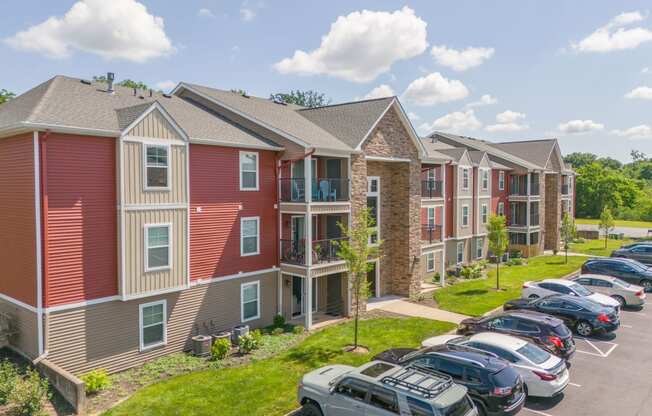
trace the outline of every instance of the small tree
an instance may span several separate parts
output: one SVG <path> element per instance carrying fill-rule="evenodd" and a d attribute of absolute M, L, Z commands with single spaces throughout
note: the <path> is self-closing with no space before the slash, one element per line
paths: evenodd
<path fill-rule="evenodd" d="M 330 104 L 331 100 L 323 93 L 312 90 L 308 90 L 304 91 L 300 90 L 292 90 L 288 93 L 277 93 L 269 95 L 271 99 L 279 100 L 289 104 L 293 104 L 311 108 L 323 106 Z"/>
<path fill-rule="evenodd" d="M 568 263 L 568 251 L 570 243 L 575 237 L 577 232 L 574 220 L 569 214 L 568 212 L 565 212 L 562 219 L 561 230 L 561 234 L 562 240 L 564 244 L 565 256 L 565 263 Z"/>
<path fill-rule="evenodd" d="M 369 296 L 369 283 L 367 280 L 367 274 L 372 268 L 369 259 L 377 258 L 380 254 L 380 247 L 383 241 L 379 241 L 375 244 L 370 244 L 371 237 L 377 234 L 374 229 L 375 225 L 375 221 L 369 209 L 363 209 L 356 216 L 352 227 L 348 227 L 341 223 L 337 224 L 348 239 L 333 241 L 338 249 L 337 254 L 340 258 L 346 262 L 349 270 L 349 285 L 352 295 L 352 299 L 355 303 L 354 316 L 354 340 L 353 349 L 355 350 L 358 346 L 358 329 L 360 306 L 362 300 L 366 300 Z"/>
<path fill-rule="evenodd" d="M 499 271 L 502 258 L 506 251 L 508 246 L 508 236 L 506 222 L 506 218 L 502 216 L 491 215 L 487 227 L 487 231 L 489 248 L 496 257 L 496 290 L 500 289 Z"/>
<path fill-rule="evenodd" d="M 615 226 L 615 222 L 613 216 L 609 207 L 604 207 L 600 216 L 599 230 L 603 230 L 605 239 L 605 250 L 608 244 L 608 239 L 609 233 L 613 230 Z"/>
<path fill-rule="evenodd" d="M 0 104 L 4 104 L 3 103 L 8 101 L 15 97 L 15 93 L 8 91 L 5 89 L 0 89 Z"/>

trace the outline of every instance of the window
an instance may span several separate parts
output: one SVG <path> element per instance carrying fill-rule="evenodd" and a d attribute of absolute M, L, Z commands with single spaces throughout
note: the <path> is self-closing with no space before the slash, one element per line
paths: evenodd
<path fill-rule="evenodd" d="M 166 301 L 162 300 L 154 302 L 139 305 L 140 339 L 140 349 L 141 351 L 161 345 L 165 344 L 167 340 L 166 331 Z"/>
<path fill-rule="evenodd" d="M 145 190 L 168 190 L 170 177 L 169 172 L 169 161 L 168 163 L 169 147 L 166 145 L 149 145 L 145 145 L 145 165 L 146 169 L 145 180 Z"/>
<path fill-rule="evenodd" d="M 506 215 L 505 214 L 504 206 L 504 202 L 499 202 L 497 208 L 497 215 L 502 216 Z"/>
<path fill-rule="evenodd" d="M 539 243 L 539 233 L 537 232 L 535 232 L 530 234 L 530 245 L 535 245 Z"/>
<path fill-rule="evenodd" d="M 245 256 L 256 255 L 260 253 L 259 246 L 259 217 L 241 218 L 241 256 Z"/>
<path fill-rule="evenodd" d="M 483 169 L 482 171 L 481 169 L 482 186 L 482 190 L 488 190 L 489 186 L 489 170 L 485 169 Z"/>
<path fill-rule="evenodd" d="M 499 190 L 504 190 L 505 188 L 505 173 L 504 171 L 500 171 L 499 174 L 498 182 L 498 186 Z"/>
<path fill-rule="evenodd" d="M 337 393 L 348 397 L 355 400 L 364 402 L 366 398 L 367 393 L 369 386 L 364 382 L 348 378 L 339 383 L 336 389 Z"/>
<path fill-rule="evenodd" d="M 516 326 L 516 330 L 520 332 L 531 333 L 538 333 L 540 332 L 539 328 L 535 323 L 523 320 L 519 320 Z"/>
<path fill-rule="evenodd" d="M 432 186 L 434 186 L 434 182 L 436 179 L 436 172 L 435 168 L 432 168 L 427 170 L 427 179 Z"/>
<path fill-rule="evenodd" d="M 462 208 L 462 226 L 465 227 L 469 225 L 469 206 L 467 205 L 463 205 Z"/>
<path fill-rule="evenodd" d="M 258 157 L 258 153 L 254 152 L 240 152 L 240 191 L 258 191 L 259 189 Z"/>
<path fill-rule="evenodd" d="M 464 246 L 464 242 L 462 241 L 457 243 L 457 250 L 456 255 L 457 259 L 457 263 L 461 263 L 463 262 Z"/>
<path fill-rule="evenodd" d="M 484 239 L 481 237 L 477 238 L 476 239 L 476 259 L 480 259 L 483 257 L 483 253 Z"/>
<path fill-rule="evenodd" d="M 370 211 L 370 215 L 375 225 L 371 230 L 371 234 L 369 238 L 369 243 L 375 245 L 380 237 L 380 206 L 379 201 L 380 195 L 380 177 L 373 177 L 368 177 L 367 206 Z"/>
<path fill-rule="evenodd" d="M 243 283 L 241 286 L 241 321 L 244 322 L 261 318 L 260 317 L 260 293 L 259 288 L 260 284 L 258 280 L 257 282 Z"/>
<path fill-rule="evenodd" d="M 145 272 L 167 269 L 171 268 L 171 243 L 170 245 L 171 224 L 147 224 L 145 227 Z"/>
<path fill-rule="evenodd" d="M 462 189 L 464 190 L 468 190 L 469 188 L 469 169 L 467 168 L 462 168 Z"/>
<path fill-rule="evenodd" d="M 434 416 L 434 413 L 432 407 L 429 403 L 419 400 L 409 396 L 406 396 L 408 406 L 412 416 Z"/>
<path fill-rule="evenodd" d="M 426 268 L 427 272 L 433 272 L 435 269 L 435 261 L 434 252 L 430 252 L 426 254 Z"/>
<path fill-rule="evenodd" d="M 510 243 L 512 245 L 525 245 L 526 243 L 526 234 L 524 233 L 515 233 L 511 232 L 513 233 L 509 233 Z"/>
<path fill-rule="evenodd" d="M 444 360 L 446 359 L 439 359 L 438 362 L 438 366 L 437 370 L 449 375 L 455 379 L 460 379 L 462 376 L 464 368 L 463 366 L 455 362 Z"/>
<path fill-rule="evenodd" d="M 434 227 L 435 225 L 435 208 L 433 207 L 428 207 L 427 210 L 427 219 L 428 223 L 427 223 L 429 227 Z"/>
<path fill-rule="evenodd" d="M 466 367 L 464 371 L 464 380 L 468 381 L 469 383 L 473 383 L 478 384 L 482 382 L 482 378 L 480 370 L 474 368 Z"/>
<path fill-rule="evenodd" d="M 371 393 L 369 402 L 371 406 L 377 407 L 391 413 L 398 414 L 399 412 L 399 408 L 396 393 L 390 390 L 383 388 L 379 387 L 375 387 Z"/>
<path fill-rule="evenodd" d="M 481 209 L 481 220 L 482 224 L 487 224 L 488 220 L 488 205 L 486 204 L 482 204 Z"/>

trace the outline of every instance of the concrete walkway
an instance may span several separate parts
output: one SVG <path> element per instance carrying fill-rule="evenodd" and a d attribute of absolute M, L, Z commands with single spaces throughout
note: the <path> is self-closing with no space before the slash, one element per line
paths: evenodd
<path fill-rule="evenodd" d="M 396 297 L 386 297 L 375 300 L 371 300 L 367 306 L 367 310 L 377 309 L 408 316 L 450 322 L 458 324 L 463 320 L 470 317 L 464 315 L 446 311 L 431 307 L 410 302 L 404 298 Z"/>

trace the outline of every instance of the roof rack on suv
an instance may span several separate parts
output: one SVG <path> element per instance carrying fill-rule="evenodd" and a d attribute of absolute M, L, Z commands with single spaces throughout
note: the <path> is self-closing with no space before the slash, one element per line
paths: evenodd
<path fill-rule="evenodd" d="M 411 392 L 419 394 L 425 398 L 434 398 L 454 384 L 452 378 L 445 374 L 423 367 L 414 365 L 404 368 L 399 372 L 391 376 L 386 376 L 381 379 L 381 383 L 394 387 L 402 388 Z"/>

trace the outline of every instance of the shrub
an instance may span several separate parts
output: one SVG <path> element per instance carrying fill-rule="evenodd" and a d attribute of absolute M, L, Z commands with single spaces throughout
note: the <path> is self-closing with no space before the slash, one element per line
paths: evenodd
<path fill-rule="evenodd" d="M 223 338 L 215 340 L 211 348 L 211 355 L 212 359 L 217 360 L 221 360 L 227 357 L 231 347 L 231 343 L 229 339 Z"/>
<path fill-rule="evenodd" d="M 13 390 L 18 378 L 18 372 L 16 368 L 12 363 L 7 360 L 3 360 L 0 364 L 0 405 L 6 404 Z"/>
<path fill-rule="evenodd" d="M 298 335 L 303 333 L 305 332 L 305 328 L 303 326 L 299 325 L 293 327 L 293 333 Z"/>
<path fill-rule="evenodd" d="M 461 274 L 465 279 L 473 279 L 481 277 L 482 273 L 482 269 L 480 265 L 476 263 L 471 265 L 465 266 L 462 267 Z"/>
<path fill-rule="evenodd" d="M 278 314 L 274 316 L 273 321 L 273 326 L 279 328 L 281 328 L 285 326 L 286 322 L 285 317 L 279 314 Z"/>
<path fill-rule="evenodd" d="M 85 390 L 87 394 L 94 394 L 100 391 L 107 389 L 111 384 L 111 380 L 106 370 L 104 369 L 96 369 L 80 377 L 85 384 Z"/>
<path fill-rule="evenodd" d="M 519 266 L 524 264 L 524 262 L 523 258 L 519 258 L 521 257 L 517 258 L 512 258 L 507 262 L 508 266 Z"/>
<path fill-rule="evenodd" d="M 259 348 L 262 345 L 263 341 L 263 335 L 260 329 L 256 329 L 250 333 L 253 339 L 254 339 L 255 349 Z"/>
<path fill-rule="evenodd" d="M 248 354 L 256 349 L 255 340 L 251 333 L 238 337 L 238 349 L 241 354 Z"/>
<path fill-rule="evenodd" d="M 284 333 L 284 328 L 280 327 L 277 327 L 272 330 L 272 335 L 280 335 Z"/>
<path fill-rule="evenodd" d="M 485 259 L 478 261 L 478 263 L 477 263 L 481 270 L 485 270 L 488 266 L 489 262 L 489 260 Z"/>
<path fill-rule="evenodd" d="M 18 378 L 14 388 L 10 396 L 9 401 L 13 406 L 15 414 L 21 416 L 35 416 L 44 414 L 44 404 L 46 400 L 50 398 L 49 386 L 47 380 L 41 378 L 37 371 L 33 370 L 28 370 L 25 378 Z"/>

